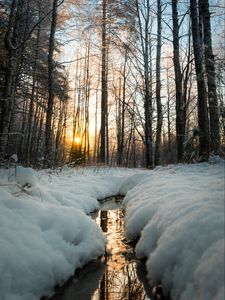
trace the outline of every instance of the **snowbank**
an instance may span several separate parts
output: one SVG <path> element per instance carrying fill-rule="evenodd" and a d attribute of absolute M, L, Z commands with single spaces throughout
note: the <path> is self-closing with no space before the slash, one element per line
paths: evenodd
<path fill-rule="evenodd" d="M 98 169 L 92 168 L 75 170 L 66 168 L 58 174 L 45 171 L 36 172 L 20 167 L 16 170 L 0 171 L 0 300 L 39 300 L 42 295 L 52 295 L 55 284 L 61 284 L 72 275 L 75 269 L 82 266 L 103 253 L 105 246 L 105 239 L 99 228 L 86 214 L 99 208 L 98 200 L 116 194 L 127 194 L 124 202 L 126 206 L 126 235 L 131 239 L 141 236 L 136 248 L 138 256 L 147 258 L 147 267 L 149 279 L 153 285 L 162 282 L 165 290 L 171 293 L 173 299 L 187 300 L 223 300 L 224 291 L 224 165 L 221 160 L 212 164 L 207 164 L 184 166 L 180 165 L 162 168 L 152 171 L 102 168 Z"/>
<path fill-rule="evenodd" d="M 136 248 L 137 256 L 147 258 L 146 265 L 149 279 L 152 285 L 162 283 L 166 293 L 171 293 L 172 299 L 189 300 L 220 300 L 224 299 L 224 164 L 222 160 L 218 165 L 203 164 L 184 166 L 180 165 L 172 167 L 163 168 L 150 172 L 146 178 L 133 189 L 129 191 L 124 201 L 126 208 L 126 234 L 128 239 L 134 239 L 141 236 Z"/>
<path fill-rule="evenodd" d="M 24 168 L 21 166 L 17 166 L 15 170 L 15 179 L 17 183 L 24 187 L 26 186 L 29 187 L 33 187 L 37 185 L 37 177 L 34 171 L 30 168 Z"/>
<path fill-rule="evenodd" d="M 104 253 L 105 247 L 105 238 L 99 228 L 91 218 L 85 215 L 99 207 L 98 199 L 118 193 L 122 175 L 114 176 L 112 171 L 108 170 L 95 171 L 94 169 L 86 170 L 76 170 L 66 169 L 58 174 L 44 171 L 36 172 L 28 168 L 17 167 L 16 170 L 0 171 L 0 291 L 0 300 L 39 300 L 42 295 L 52 295 L 55 284 L 61 284 L 73 274 L 76 269 Z"/>
<path fill-rule="evenodd" d="M 0 291 L 1 299 L 17 299 L 26 300 L 38 299 L 43 295 L 47 295 L 51 294 L 53 288 L 56 283 L 61 283 L 71 276 L 76 268 L 80 267 L 93 258 L 103 254 L 105 242 L 100 230 L 91 219 L 82 212 L 73 208 L 59 207 L 34 202 L 29 199 L 17 199 L 9 197 L 5 197 L 1 203 L 0 236 L 0 242 L 1 246 L 0 251 L 0 272 L 1 276 L 0 285 Z"/>

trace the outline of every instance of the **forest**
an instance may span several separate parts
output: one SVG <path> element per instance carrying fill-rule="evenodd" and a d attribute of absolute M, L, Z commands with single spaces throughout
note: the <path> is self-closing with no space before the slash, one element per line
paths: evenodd
<path fill-rule="evenodd" d="M 0 0 L 0 292 L 0 300 L 64 300 L 68 299 L 157 300 L 224 300 L 224 204 L 225 136 L 225 5 L 223 0 Z"/>
<path fill-rule="evenodd" d="M 225 18 L 223 1 L 197 0 L 178 1 L 152 0 L 97 0 L 3 0 L 0 4 L 0 162 L 1 168 L 16 163 L 35 168 L 50 168 L 64 165 L 75 166 L 80 164 L 154 168 L 158 165 L 181 162 L 196 162 L 207 161 L 210 156 L 217 155 L 224 157 L 225 149 Z"/>

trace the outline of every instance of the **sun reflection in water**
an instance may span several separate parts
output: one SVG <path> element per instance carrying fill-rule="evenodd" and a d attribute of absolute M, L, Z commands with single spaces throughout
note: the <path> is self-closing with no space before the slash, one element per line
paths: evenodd
<path fill-rule="evenodd" d="M 108 241 L 105 256 L 106 270 L 100 282 L 99 287 L 92 296 L 92 300 L 146 300 L 150 299 L 146 294 L 143 285 L 139 280 L 137 274 L 137 262 L 134 258 L 133 249 L 124 242 L 124 213 L 120 208 L 109 210 L 103 208 L 98 214 L 96 221 L 105 233 Z"/>
<path fill-rule="evenodd" d="M 105 254 L 101 259 L 97 259 L 88 264 L 81 269 L 76 271 L 75 276 L 73 276 L 62 286 L 57 289 L 55 294 L 52 298 L 44 297 L 40 300 L 104 300 L 150 300 L 163 299 L 160 297 L 153 297 L 147 280 L 144 264 L 136 259 L 133 250 L 133 248 L 126 244 L 124 238 L 124 214 L 120 204 L 116 202 L 116 198 L 101 204 L 101 210 L 94 214 L 92 216 L 105 234 L 108 241 Z M 151 295 L 150 299 L 147 295 Z"/>

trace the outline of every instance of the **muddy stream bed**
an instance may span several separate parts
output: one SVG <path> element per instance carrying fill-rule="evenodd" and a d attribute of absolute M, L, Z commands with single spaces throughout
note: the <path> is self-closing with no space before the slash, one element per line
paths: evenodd
<path fill-rule="evenodd" d="M 136 258 L 133 247 L 126 243 L 124 235 L 124 212 L 122 206 L 123 197 L 116 196 L 105 199 L 101 204 L 100 210 L 95 213 L 91 214 L 92 217 L 101 228 L 105 234 L 107 239 L 106 251 L 104 256 L 88 264 L 81 269 L 77 271 L 73 277 L 61 287 L 56 289 L 56 294 L 49 300 L 146 300 L 161 299 L 161 297 L 152 295 L 151 290 L 147 283 L 146 274 L 144 263 Z"/>

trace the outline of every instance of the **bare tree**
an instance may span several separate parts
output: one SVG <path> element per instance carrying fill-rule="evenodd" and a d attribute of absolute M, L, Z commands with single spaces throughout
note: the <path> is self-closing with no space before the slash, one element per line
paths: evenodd
<path fill-rule="evenodd" d="M 3 93 L 3 97 L 0 102 L 1 117 L 0 122 L 0 158 L 4 159 L 6 152 L 6 145 L 7 147 L 9 129 L 11 116 L 14 103 L 14 97 L 15 89 L 16 85 L 17 69 L 19 54 L 21 47 L 19 47 L 20 41 L 18 31 L 20 23 L 21 17 L 21 12 L 23 3 L 20 1 L 12 0 L 9 18 L 5 36 L 5 47 L 7 51 L 7 63 L 5 77 L 5 85 Z"/>
<path fill-rule="evenodd" d="M 194 54 L 195 65 L 198 94 L 198 113 L 199 137 L 199 154 L 202 159 L 207 159 L 209 152 L 209 137 L 207 109 L 207 99 L 206 94 L 204 77 L 203 60 L 203 54 L 202 41 L 200 36 L 199 13 L 198 15 L 197 0 L 190 0 L 191 21 L 192 27 L 192 34 Z"/>
<path fill-rule="evenodd" d="M 150 12 L 150 1 L 148 0 L 146 1 L 145 6 L 140 6 L 139 2 L 136 0 L 136 7 L 138 22 L 140 38 L 142 52 L 143 58 L 144 72 L 143 76 L 144 84 L 144 104 L 145 126 L 145 164 L 147 168 L 153 168 L 153 151 L 152 130 L 152 82 L 150 66 L 151 53 L 151 49 L 150 36 L 149 31 L 151 27 Z"/>
<path fill-rule="evenodd" d="M 178 7 L 177 9 L 178 0 L 172 0 L 172 8 L 173 30 L 173 58 L 175 75 L 176 97 L 176 133 L 177 149 L 178 161 L 182 161 L 183 155 L 183 149 L 185 129 L 184 118 L 184 108 L 182 80 L 182 75 L 180 63 L 180 57 L 179 28 Z"/>
<path fill-rule="evenodd" d="M 126 74 L 128 49 L 125 45 L 124 54 L 124 64 L 122 74 L 123 80 L 122 84 L 120 79 L 120 85 L 119 87 L 120 91 L 118 107 L 118 126 L 117 153 L 117 163 L 118 165 L 122 165 L 123 161 L 124 143 L 124 139 L 125 131 L 124 133 L 125 127 L 125 111 L 126 91 L 126 82 L 127 76 Z"/>
<path fill-rule="evenodd" d="M 55 69 L 53 56 L 55 48 L 55 36 L 57 21 L 57 14 L 58 0 L 53 0 L 53 5 L 51 22 L 51 26 L 49 42 L 48 64 L 48 94 L 49 92 L 48 99 L 47 110 L 46 119 L 45 140 L 45 166 L 50 167 L 52 164 L 52 150 L 53 152 L 52 146 L 53 148 L 52 139 L 52 117 L 53 113 L 54 91 L 54 69 Z"/>
<path fill-rule="evenodd" d="M 107 10 L 107 0 L 102 0 L 102 53 L 102 73 L 101 77 L 102 81 L 101 102 L 101 135 L 100 156 L 100 161 L 103 163 L 107 162 L 106 161 L 106 137 L 107 133 L 106 131 L 108 127 L 107 121 L 108 111 L 107 107 L 108 107 L 107 103 L 108 99 L 108 73 L 107 44 L 107 18 L 106 14 Z"/>
<path fill-rule="evenodd" d="M 161 60 L 161 52 L 162 42 L 161 38 L 162 32 L 162 7 L 161 0 L 157 0 L 157 44 L 156 65 L 156 92 L 157 112 L 157 129 L 156 134 L 155 153 L 155 157 L 154 162 L 155 166 L 159 165 L 160 159 L 160 152 L 161 136 L 163 117 L 162 113 L 161 94 L 161 72 L 160 68 Z"/>
<path fill-rule="evenodd" d="M 208 92 L 209 114 L 210 118 L 210 150 L 215 153 L 219 150 L 219 121 L 218 106 L 218 102 L 216 84 L 215 62 L 212 48 L 211 27 L 210 21 L 210 17 L 209 4 L 208 0 L 199 0 L 200 9 L 200 13 L 202 18 L 203 28 L 204 53 L 206 73 L 207 76 Z"/>

